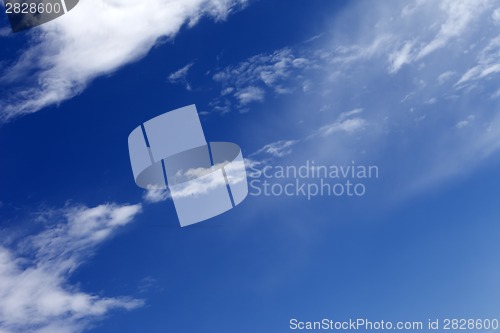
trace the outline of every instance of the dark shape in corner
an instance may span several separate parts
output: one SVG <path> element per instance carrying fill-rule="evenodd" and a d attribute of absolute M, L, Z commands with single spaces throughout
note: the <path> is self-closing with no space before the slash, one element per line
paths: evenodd
<path fill-rule="evenodd" d="M 68 12 L 78 4 L 79 0 L 30 0 L 26 1 L 20 0 L 4 0 L 5 10 L 9 20 L 11 28 L 14 33 L 32 28 L 48 22 L 61 16 Z"/>

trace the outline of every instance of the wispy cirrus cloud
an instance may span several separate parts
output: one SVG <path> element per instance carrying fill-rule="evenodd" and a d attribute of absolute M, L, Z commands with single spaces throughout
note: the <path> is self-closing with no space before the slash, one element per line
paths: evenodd
<path fill-rule="evenodd" d="M 194 64 L 195 63 L 190 63 L 176 71 L 172 73 L 168 76 L 168 79 L 170 83 L 182 84 L 185 85 L 186 90 L 190 91 L 192 88 L 190 84 L 187 80 L 187 76 L 189 71 Z"/>
<path fill-rule="evenodd" d="M 293 147 L 300 141 L 296 140 L 281 140 L 267 144 L 258 150 L 254 153 L 250 155 L 250 157 L 261 154 L 267 154 L 274 157 L 283 157 L 292 153 Z"/>
<path fill-rule="evenodd" d="M 406 42 L 405 42 L 401 49 L 391 53 L 389 56 L 389 71 L 390 73 L 394 73 L 398 71 L 404 65 L 410 62 L 412 57 L 411 53 L 414 42 L 412 41 L 408 41 Z"/>
<path fill-rule="evenodd" d="M 324 125 L 319 128 L 315 129 L 309 134 L 305 136 L 299 137 L 293 140 L 279 140 L 265 145 L 250 155 L 248 161 L 255 164 L 252 165 L 269 163 L 272 159 L 283 158 L 293 154 L 294 149 L 309 141 L 321 140 L 322 139 L 336 134 L 349 136 L 362 131 L 365 127 L 369 126 L 369 122 L 365 119 L 358 116 L 365 110 L 362 108 L 358 108 L 348 111 L 342 112 L 334 122 Z"/>
<path fill-rule="evenodd" d="M 364 119 L 356 117 L 357 118 L 348 119 L 340 121 L 337 121 L 333 123 L 325 125 L 318 129 L 313 135 L 320 135 L 324 137 L 331 135 L 335 133 L 340 132 L 353 133 L 362 129 L 369 123 Z"/>
<path fill-rule="evenodd" d="M 229 111 L 230 107 L 234 106 L 238 108 L 253 102 L 261 102 L 265 100 L 266 92 L 282 94 L 287 94 L 294 90 L 298 84 L 292 78 L 296 76 L 312 65 L 309 60 L 295 53 L 300 53 L 300 49 L 284 48 L 270 53 L 265 53 L 254 56 L 236 65 L 226 67 L 216 72 L 213 76 L 213 80 L 221 86 L 220 96 L 213 101 L 211 105 L 213 110 L 223 113 Z"/>
<path fill-rule="evenodd" d="M 446 20 L 441 24 L 439 30 L 435 35 L 432 40 L 423 46 L 418 52 L 416 59 L 420 59 L 447 45 L 449 41 L 462 35 L 474 20 L 477 20 L 481 13 L 490 7 L 491 2 L 487 0 L 479 0 L 475 1 L 465 0 L 448 0 L 440 2 L 439 8 L 446 16 Z M 435 6 L 435 2 L 427 1 L 425 5 L 430 6 Z M 420 3 L 424 6 L 424 1 Z"/>
<path fill-rule="evenodd" d="M 318 159 L 377 159 L 389 169 L 394 168 L 392 176 L 408 183 L 408 188 L 421 189 L 467 171 L 500 149 L 498 125 L 499 93 L 495 83 L 500 74 L 500 60 L 497 12 L 498 4 L 491 0 L 443 0 L 437 6 L 433 0 L 420 0 L 401 3 L 396 1 L 380 3 L 365 1 L 352 5 L 332 21 L 331 32 L 322 36 L 321 41 L 293 46 L 259 55 L 259 67 L 253 58 L 241 61 L 239 65 L 229 67 L 219 72 L 235 74 L 213 78 L 222 85 L 219 100 L 232 103 L 231 97 L 242 86 L 256 85 L 267 91 L 265 100 L 278 95 L 272 88 L 278 85 L 293 91 L 282 110 L 276 107 L 274 117 L 280 117 L 280 126 L 295 129 L 287 132 L 286 137 L 298 141 L 288 159 L 298 158 L 305 155 Z M 292 58 L 305 58 L 304 67 L 291 68 L 285 85 L 277 79 L 269 87 L 262 78 L 261 68 L 273 65 L 276 54 L 288 54 Z M 409 152 L 420 161 L 420 168 L 406 161 Z M 362 24 L 351 24 L 353 17 L 359 17 Z M 351 109 L 359 105 L 370 106 L 365 110 Z M 237 82 L 240 72 L 245 80 Z M 384 161 L 384 156 L 391 156 L 390 161 Z M 272 123 L 266 131 L 277 125 Z"/>
<path fill-rule="evenodd" d="M 111 237 L 118 229 L 131 223 L 141 211 L 141 205 L 126 205 L 106 204 L 95 207 L 75 206 L 62 209 L 46 211 L 35 216 L 35 220 L 46 225 L 46 230 L 17 242 L 17 246 L 0 245 L 0 331 L 7 333 L 21 332 L 34 333 L 56 332 L 61 333 L 71 333 L 82 332 L 94 322 L 115 309 L 130 310 L 142 306 L 143 301 L 129 297 L 106 297 L 84 292 L 69 283 L 69 277 L 95 250 L 97 246 Z"/>
<path fill-rule="evenodd" d="M 437 79 L 439 84 L 444 84 L 444 83 L 452 78 L 457 75 L 457 73 L 453 71 L 447 71 L 439 75 Z"/>
<path fill-rule="evenodd" d="M 487 0 L 472 1 L 468 0 L 446 0 L 440 2 L 437 13 L 445 18 L 442 22 L 423 31 L 407 40 L 400 42 L 396 32 L 394 42 L 401 46 L 388 55 L 389 69 L 389 73 L 396 73 L 405 65 L 420 60 L 445 47 L 455 40 L 463 37 L 482 14 L 491 8 L 491 1 Z M 422 15 L 427 18 L 436 10 L 436 3 L 432 1 L 418 1 L 408 4 L 402 11 L 402 17 L 410 19 Z"/>
<path fill-rule="evenodd" d="M 186 22 L 192 27 L 204 14 L 220 21 L 226 18 L 230 13 L 247 4 L 248 0 L 175 0 L 166 2 L 162 0 L 146 0 L 142 1 L 124 0 L 118 2 L 111 0 L 82 0 L 76 9 L 57 19 L 41 26 L 30 33 L 30 42 L 19 59 L 15 60 L 9 68 L 0 74 L 0 82 L 8 86 L 15 84 L 17 88 L 4 95 L 0 102 L 0 119 L 4 122 L 19 116 L 35 112 L 51 105 L 56 105 L 81 93 L 91 81 L 97 77 L 116 71 L 120 67 L 144 57 L 160 38 L 172 38 Z"/>
<path fill-rule="evenodd" d="M 500 72 L 500 36 L 491 40 L 485 48 L 481 50 L 477 57 L 477 65 L 476 65 L 463 74 L 456 84 L 456 86 L 462 86 L 466 83 L 484 78 L 495 74 Z"/>
<path fill-rule="evenodd" d="M 437 10 L 434 2 L 426 0 L 410 2 L 400 10 L 399 17 L 384 21 L 375 22 L 374 27 L 360 38 L 347 43 L 317 46 L 304 43 L 257 55 L 218 71 L 213 76 L 214 81 L 221 85 L 221 94 L 211 104 L 213 110 L 222 113 L 230 111 L 231 107 L 241 108 L 252 102 L 263 102 L 267 95 L 291 93 L 300 89 L 304 93 L 310 93 L 312 88 L 322 84 L 310 77 L 317 77 L 320 69 L 335 67 L 335 71 L 329 73 L 329 80 L 347 75 L 349 69 L 357 66 L 361 63 L 373 61 L 377 59 L 386 59 L 388 74 L 396 74 L 406 66 L 423 61 L 432 54 L 464 38 L 479 20 L 492 7 L 491 0 L 481 0 L 477 2 L 468 0 L 446 0 L 441 2 Z M 420 17 L 432 23 L 427 28 L 416 33 L 412 29 Z M 441 82 L 451 77 L 440 77 Z M 490 67 L 486 71 L 497 71 Z"/>

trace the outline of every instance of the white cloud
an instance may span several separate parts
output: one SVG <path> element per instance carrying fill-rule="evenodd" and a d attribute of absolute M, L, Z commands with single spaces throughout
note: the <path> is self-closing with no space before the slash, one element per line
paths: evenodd
<path fill-rule="evenodd" d="M 407 94 L 399 101 L 402 103 L 403 103 L 409 100 L 415 96 L 415 92 L 411 92 Z"/>
<path fill-rule="evenodd" d="M 237 100 L 240 106 L 253 102 L 260 102 L 264 101 L 267 89 L 272 89 L 272 91 L 278 94 L 288 94 L 292 92 L 296 85 L 294 80 L 298 75 L 312 66 L 311 60 L 303 56 L 295 55 L 300 51 L 290 48 L 283 48 L 270 53 L 266 53 L 257 55 L 245 60 L 234 66 L 229 66 L 220 70 L 213 75 L 213 80 L 221 85 L 221 90 L 220 97 L 215 99 L 211 104 L 214 110 L 221 112 L 216 108 L 230 109 L 231 105 L 231 99 Z"/>
<path fill-rule="evenodd" d="M 284 48 L 268 54 L 259 54 L 248 59 L 235 66 L 230 66 L 221 70 L 214 74 L 213 79 L 217 82 L 222 83 L 225 87 L 230 86 L 243 87 L 256 84 L 258 82 L 263 83 L 268 86 L 273 87 L 275 83 L 280 82 L 288 78 L 292 73 L 292 68 L 302 68 L 307 66 L 308 60 L 304 58 L 295 56 L 291 48 Z"/>
<path fill-rule="evenodd" d="M 210 167 L 206 168 L 201 167 L 197 168 L 181 169 L 169 178 L 169 188 L 165 189 L 160 186 L 149 186 L 142 198 L 149 203 L 156 203 L 165 201 L 171 199 L 176 199 L 205 194 L 219 187 L 227 187 L 226 180 L 232 185 L 246 181 L 245 165 L 237 161 L 225 161 L 227 162 L 218 163 Z M 224 170 L 224 177 L 219 171 Z"/>
<path fill-rule="evenodd" d="M 325 125 L 316 130 L 310 135 L 306 138 L 309 139 L 314 138 L 318 136 L 322 137 L 326 137 L 331 135 L 335 133 L 342 132 L 349 134 L 357 132 L 363 129 L 370 124 L 366 119 L 359 117 L 352 117 L 360 114 L 365 110 L 362 108 L 357 108 L 350 111 L 342 112 L 334 122 Z"/>
<path fill-rule="evenodd" d="M 456 86 L 459 86 L 470 81 L 478 80 L 499 72 L 500 72 L 500 37 L 496 37 L 490 41 L 486 47 L 478 54 L 477 59 L 477 65 L 471 68 L 465 73 L 462 76 L 456 84 Z"/>
<path fill-rule="evenodd" d="M 427 0 L 417 0 L 410 2 L 404 7 L 403 8 L 401 12 L 402 16 L 402 17 L 409 16 L 415 14 L 415 12 L 425 4 Z"/>
<path fill-rule="evenodd" d="M 195 63 L 190 63 L 178 70 L 172 73 L 168 76 L 168 79 L 170 83 L 178 83 L 185 84 L 187 90 L 191 90 L 191 86 L 187 80 L 187 75 L 189 71 L 194 64 Z"/>
<path fill-rule="evenodd" d="M 433 97 L 431 98 L 426 101 L 425 100 L 425 104 L 430 105 L 437 103 L 438 99 L 437 101 L 437 98 Z"/>
<path fill-rule="evenodd" d="M 488 0 L 473 1 L 469 0 L 443 0 L 437 10 L 434 1 L 423 0 L 413 2 L 402 9 L 401 17 L 386 17 L 373 23 L 359 26 L 366 27 L 367 31 L 351 31 L 349 41 L 345 42 L 346 38 L 333 38 L 330 45 L 315 49 L 302 46 L 288 47 L 250 58 L 235 66 L 230 66 L 216 73 L 213 77 L 215 81 L 221 83 L 224 94 L 212 104 L 227 109 L 223 104 L 230 102 L 231 94 L 226 93 L 226 88 L 234 88 L 233 97 L 237 98 L 238 91 L 248 87 L 273 88 L 275 92 L 293 92 L 298 86 L 306 93 L 313 93 L 319 91 L 321 83 L 311 78 L 317 69 L 328 68 L 332 70 L 328 75 L 328 80 L 333 81 L 352 76 L 350 70 L 359 70 L 357 66 L 366 62 L 384 58 L 388 63 L 388 72 L 395 75 L 404 66 L 422 60 L 429 55 L 453 43 L 458 43 L 472 30 L 473 26 L 490 6 Z M 389 14 L 388 9 L 370 8 L 376 13 Z M 425 72 L 426 64 L 420 63 L 419 71 Z M 360 11 L 366 10 L 366 5 L 360 5 Z M 450 77 L 444 76 L 439 79 L 443 82 Z M 341 35 L 338 31 L 333 36 Z M 339 46 L 339 40 L 344 41 Z M 451 69 L 447 75 L 451 76 Z"/>
<path fill-rule="evenodd" d="M 287 88 L 280 86 L 276 86 L 274 89 L 274 91 L 278 94 L 289 94 L 293 92 L 293 90 L 289 88 Z"/>
<path fill-rule="evenodd" d="M 389 53 L 389 73 L 397 73 L 404 65 L 420 60 L 446 46 L 455 40 L 458 40 L 471 30 L 471 26 L 480 16 L 484 12 L 489 8 L 490 0 L 448 0 L 440 1 L 438 10 L 436 12 L 436 4 L 434 1 L 420 0 L 411 3 L 403 8 L 401 12 L 401 18 L 406 21 L 410 21 L 416 17 L 420 17 L 420 25 L 418 33 L 412 33 L 411 40 L 404 42 L 402 47 Z M 390 31 L 393 36 L 392 41 L 396 41 L 400 38 L 401 32 L 405 33 L 407 28 L 402 31 Z M 423 20 L 434 19 L 426 29 Z M 388 49 L 396 48 L 389 42 Z M 436 27 L 440 27 L 438 31 L 432 34 Z"/>
<path fill-rule="evenodd" d="M 389 56 L 390 65 L 389 72 L 391 73 L 395 73 L 405 64 L 409 63 L 411 60 L 411 53 L 414 42 L 406 42 L 402 48 L 398 51 L 393 52 Z"/>
<path fill-rule="evenodd" d="M 258 87 L 253 86 L 249 86 L 237 91 L 235 95 L 238 99 L 241 105 L 245 105 L 250 103 L 253 102 L 260 102 L 264 100 L 265 93 L 264 90 Z"/>
<path fill-rule="evenodd" d="M 450 79 L 456 75 L 456 72 L 452 71 L 446 71 L 438 76 L 438 82 L 439 84 L 443 84 Z"/>
<path fill-rule="evenodd" d="M 202 177 L 198 178 L 188 182 L 182 183 L 176 186 L 172 191 L 172 195 L 175 199 L 188 197 L 195 196 L 202 194 L 207 194 L 208 192 L 221 187 L 226 187 L 227 185 L 223 177 L 219 177 L 216 173 L 211 173 Z"/>
<path fill-rule="evenodd" d="M 283 82 L 266 72 L 262 75 L 262 67 L 271 65 L 273 56 L 285 50 L 295 58 L 307 58 L 307 66 L 287 71 L 287 85 L 294 93 L 289 96 L 283 110 L 277 108 L 273 111 L 297 133 L 292 133 L 297 142 L 293 147 L 296 156 L 308 155 L 316 157 L 338 159 L 348 157 L 378 159 L 389 168 L 396 167 L 405 170 L 404 179 L 397 180 L 408 184 L 407 191 L 415 184 L 434 187 L 438 181 L 469 169 L 480 161 L 474 153 L 483 157 L 499 147 L 494 140 L 499 118 L 492 111 L 492 105 L 484 105 L 484 96 L 498 96 L 494 80 L 478 81 L 479 78 L 491 78 L 498 69 L 497 65 L 500 58 L 495 40 L 498 36 L 491 18 L 493 1 L 445 0 L 437 4 L 430 0 L 417 0 L 398 4 L 392 3 L 363 1 L 346 9 L 345 14 L 336 15 L 330 30 L 335 32 L 322 36 L 323 45 L 299 45 L 267 53 L 222 70 L 213 78 L 221 84 L 221 90 L 233 88 L 222 100 L 229 100 L 242 87 L 255 86 L 264 89 L 280 86 Z M 363 113 L 358 109 L 343 113 L 336 119 L 330 119 L 331 112 L 323 112 L 311 117 L 311 110 L 347 110 L 353 105 L 369 105 L 373 112 Z M 428 172 L 409 163 L 404 155 L 384 161 L 384 157 L 404 150 L 418 157 Z M 453 85 L 469 68 L 474 68 L 468 79 L 472 89 L 456 89 Z M 469 117 L 472 109 L 478 122 Z M 467 130 L 459 131 L 454 129 L 468 126 Z M 351 17 L 361 17 L 359 21 L 353 22 Z M 272 123 L 263 132 L 273 128 Z M 489 132 L 483 128 L 488 123 Z M 303 87 L 304 94 L 296 87 Z M 400 164 L 393 166 L 397 158 Z"/>
<path fill-rule="evenodd" d="M 309 80 L 305 80 L 302 85 L 302 91 L 306 93 L 312 90 L 313 85 L 312 81 Z"/>
<path fill-rule="evenodd" d="M 333 134 L 342 132 L 347 134 L 351 134 L 359 131 L 365 128 L 369 124 L 367 120 L 359 117 L 352 117 L 361 113 L 365 110 L 361 108 L 358 108 L 341 113 L 335 122 L 322 126 L 311 133 L 296 140 L 280 140 L 267 144 L 250 155 L 248 156 L 251 158 L 256 156 L 269 155 L 272 157 L 276 157 L 281 158 L 291 154 L 295 146 L 308 140 L 327 137 Z M 273 159 L 266 159 L 257 161 L 250 159 L 246 161 L 247 165 L 247 168 L 256 168 L 260 164 L 266 164 Z"/>
<path fill-rule="evenodd" d="M 165 201 L 171 198 L 170 194 L 168 190 L 161 187 L 153 186 L 148 186 L 148 189 L 144 192 L 143 199 L 145 201 L 149 203 L 156 203 Z"/>
<path fill-rule="evenodd" d="M 492 94 L 491 98 L 495 99 L 496 98 L 500 97 L 500 89 L 497 90 L 497 91 Z"/>
<path fill-rule="evenodd" d="M 271 155 L 275 157 L 283 157 L 292 153 L 292 147 L 298 143 L 298 141 L 294 140 L 281 140 L 266 145 L 251 155 L 252 156 L 264 153 L 267 154 Z"/>
<path fill-rule="evenodd" d="M 357 109 L 353 109 L 353 110 L 341 113 L 338 119 L 338 121 L 342 121 L 354 115 L 355 115 L 359 114 L 363 112 L 363 108 L 355 108 Z"/>
<path fill-rule="evenodd" d="M 232 87 L 229 87 L 225 88 L 225 89 L 221 91 L 221 95 L 224 96 L 232 93 L 235 89 Z"/>
<path fill-rule="evenodd" d="M 469 115 L 466 119 L 461 121 L 456 124 L 456 128 L 461 129 L 470 125 L 470 124 L 475 118 L 475 116 L 473 115 Z"/>
<path fill-rule="evenodd" d="M 339 119 L 314 131 L 312 137 L 317 140 L 334 133 L 338 134 L 344 129 L 363 130 L 363 135 L 351 140 L 330 140 L 329 145 L 309 144 L 307 153 L 326 158 L 334 145 L 336 153 L 348 156 L 355 148 L 364 154 L 355 158 L 367 158 L 371 153 L 371 158 L 383 161 L 389 169 L 398 158 L 405 159 L 403 155 L 387 160 L 383 157 L 391 151 L 384 149 L 388 142 L 395 142 L 394 146 L 407 145 L 405 152 L 410 151 L 426 165 L 426 173 L 410 164 L 398 167 L 405 170 L 406 179 L 401 181 L 420 185 L 413 187 L 409 183 L 407 190 L 434 186 L 444 179 L 468 171 L 500 146 L 494 139 L 498 137 L 495 130 L 500 118 L 492 111 L 498 108 L 495 98 L 498 87 L 494 84 L 500 72 L 500 52 L 498 32 L 491 19 L 493 1 L 451 0 L 440 1 L 437 7 L 434 0 L 406 1 L 404 13 L 399 17 L 393 14 L 399 10 L 393 4 L 364 2 L 357 7 L 347 9 L 348 14 L 336 16 L 333 25 L 335 32 L 329 43 L 324 45 L 321 54 L 329 61 L 320 64 L 324 76 L 308 77 L 321 93 L 317 105 L 328 105 L 333 102 L 336 109 L 353 103 L 370 105 L 375 111 L 352 120 L 342 126 Z M 364 24 L 349 25 L 350 19 L 358 14 Z M 295 118 L 305 119 L 305 110 L 296 110 Z M 310 121 L 307 128 L 315 128 L 316 122 Z M 452 85 L 462 77 L 462 83 L 456 87 Z M 301 100 L 298 105 L 314 102 Z M 455 89 L 461 87 L 467 83 L 467 89 Z M 455 119 L 451 127 L 448 119 Z M 388 73 L 380 70 L 389 67 Z M 373 43 L 384 39 L 384 43 Z M 399 72 L 404 67 L 409 70 Z M 406 112 L 410 107 L 413 113 Z M 483 98 L 490 95 L 493 99 Z"/>
<path fill-rule="evenodd" d="M 86 293 L 69 284 L 68 278 L 75 269 L 86 260 L 99 244 L 111 237 L 117 229 L 130 223 L 141 210 L 141 205 L 127 205 L 123 206 L 108 204 L 92 208 L 80 206 L 45 212 L 38 216 L 37 220 L 49 225 L 48 229 L 36 235 L 30 236 L 19 242 L 15 250 L 0 245 L 0 332 L 20 332 L 53 332 L 70 333 L 81 332 L 94 320 L 98 319 L 113 309 L 123 309 L 130 310 L 142 305 L 142 301 L 127 297 L 111 298 Z"/>
<path fill-rule="evenodd" d="M 208 15 L 218 20 L 223 19 L 239 6 L 245 5 L 247 0 L 151 0 L 138 1 L 131 0 L 88 0 L 80 2 L 78 6 L 67 14 L 42 26 L 31 33 L 31 40 L 28 47 L 20 58 L 2 78 L 3 82 L 19 81 L 31 83 L 21 89 L 5 94 L 6 98 L 0 100 L 1 118 L 5 121 L 21 115 L 35 112 L 47 106 L 60 103 L 82 92 L 91 80 L 97 77 L 114 71 L 124 65 L 144 57 L 160 38 L 174 36 L 185 22 L 193 24 L 203 15 Z"/>
<path fill-rule="evenodd" d="M 350 134 L 358 131 L 362 129 L 368 125 L 368 123 L 365 119 L 359 118 L 348 119 L 343 121 L 339 121 L 320 127 L 315 134 L 318 134 L 324 137 L 331 135 L 338 132 L 344 132 Z"/>
<path fill-rule="evenodd" d="M 440 2 L 440 9 L 446 16 L 446 21 L 440 25 L 440 29 L 433 39 L 420 50 L 416 58 L 420 59 L 447 45 L 448 42 L 454 38 L 460 37 L 466 30 L 472 21 L 478 18 L 479 14 L 486 9 L 489 1 L 487 0 L 447 0 Z M 435 6 L 435 2 L 431 5 Z"/>
<path fill-rule="evenodd" d="M 441 180 L 468 171 L 486 156 L 500 147 L 498 138 L 500 117 L 492 111 L 498 109 L 496 80 L 500 62 L 500 47 L 497 47 L 498 30 L 491 18 L 494 1 L 444 0 L 437 4 L 431 0 L 421 0 L 402 3 L 365 1 L 349 6 L 332 20 L 331 33 L 322 37 L 323 43 L 289 48 L 290 52 L 308 60 L 308 65 L 300 74 L 300 82 L 308 93 L 303 95 L 297 88 L 287 99 L 286 107 L 274 109 L 275 114 L 294 130 L 292 134 L 300 143 L 293 147 L 295 156 L 312 156 L 316 159 L 375 159 L 389 169 L 406 170 L 403 174 L 395 172 L 389 178 L 407 184 L 406 192 L 439 184 Z M 330 118 L 333 112 L 318 113 L 311 117 L 311 110 L 341 110 L 353 105 L 370 105 L 371 113 L 347 112 L 335 119 Z M 420 160 L 425 169 L 406 162 L 408 152 Z M 466 89 L 458 89 L 452 85 L 462 77 L 471 85 Z M 266 132 L 273 129 L 272 123 L 261 131 Z M 352 17 L 359 17 L 360 21 L 353 25 Z"/>
<path fill-rule="evenodd" d="M 178 183 L 170 186 L 171 194 L 174 199 L 194 196 L 207 193 L 217 188 L 227 186 L 226 179 L 229 184 L 233 185 L 247 181 L 244 163 L 235 162 L 231 163 L 226 162 L 224 163 L 219 163 L 210 168 L 194 168 L 186 170 L 180 170 L 175 176 Z M 225 173 L 225 177 L 222 177 L 220 173 L 213 171 L 223 169 Z"/>
<path fill-rule="evenodd" d="M 360 44 L 356 44 L 345 46 L 345 45 L 336 47 L 332 61 L 332 62 L 337 63 L 341 63 L 345 65 L 348 65 L 354 62 L 366 60 L 376 55 L 383 53 L 387 50 L 388 46 L 393 43 L 393 37 L 389 34 L 382 34 L 378 35 L 367 43 Z M 330 57 L 327 51 L 323 56 Z"/>
<path fill-rule="evenodd" d="M 493 12 L 492 17 L 494 21 L 498 24 L 500 24 L 500 7 L 498 8 Z"/>

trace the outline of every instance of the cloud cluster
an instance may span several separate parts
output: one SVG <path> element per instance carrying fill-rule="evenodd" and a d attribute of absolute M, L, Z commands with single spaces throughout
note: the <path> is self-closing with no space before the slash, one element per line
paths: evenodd
<path fill-rule="evenodd" d="M 221 92 L 219 97 L 214 100 L 211 104 L 213 110 L 223 113 L 230 111 L 232 105 L 240 109 L 253 102 L 261 102 L 265 100 L 266 91 L 281 94 L 286 94 L 291 92 L 295 83 L 293 78 L 311 66 L 310 60 L 296 54 L 300 50 L 292 50 L 292 48 L 284 48 L 267 54 L 260 54 L 252 57 L 236 65 L 227 67 L 220 70 L 213 75 L 213 80 L 217 83 L 221 85 Z"/>
<path fill-rule="evenodd" d="M 341 44 L 337 41 L 330 45 L 317 46 L 308 42 L 292 47 L 287 47 L 267 53 L 257 55 L 216 72 L 212 79 L 221 85 L 221 95 L 211 102 L 212 110 L 222 113 L 229 112 L 232 108 L 247 111 L 247 104 L 254 102 L 263 102 L 268 94 L 285 94 L 301 90 L 306 93 L 311 92 L 313 85 L 318 90 L 323 82 L 317 82 L 318 72 L 333 69 L 328 76 L 327 81 L 340 77 L 350 76 L 348 71 L 362 63 L 382 58 L 387 64 L 387 73 L 395 75 L 405 66 L 423 61 L 431 55 L 455 42 L 462 42 L 469 39 L 475 24 L 481 24 L 480 19 L 492 9 L 492 0 L 447 0 L 441 1 L 437 10 L 434 1 L 424 0 L 411 2 L 400 9 L 399 17 L 383 18 L 387 14 L 385 10 L 367 8 L 384 6 L 360 4 L 361 10 L 381 13 L 380 18 L 368 32 L 358 34 L 362 37 Z M 483 60 L 479 68 L 472 69 L 470 76 L 484 76 L 498 71 L 497 67 L 488 66 L 490 62 Z M 453 73 L 448 73 L 440 78 L 441 83 L 451 78 Z M 427 29 L 421 29 L 422 19 L 429 24 Z M 414 30 L 418 25 L 418 33 Z M 343 41 L 347 38 L 337 38 Z M 492 18 L 496 17 L 494 11 Z"/>
<path fill-rule="evenodd" d="M 463 86 L 471 81 L 479 80 L 500 72 L 500 36 L 493 39 L 487 44 L 485 48 L 480 51 L 477 57 L 477 64 L 471 68 L 465 73 L 462 76 L 456 84 L 456 86 Z"/>
<path fill-rule="evenodd" d="M 1 74 L 0 81 L 3 85 L 17 86 L 16 90 L 9 91 L 0 102 L 0 120 L 7 121 L 18 116 L 35 112 L 45 107 L 60 103 L 82 92 L 94 78 L 114 71 L 122 66 L 142 58 L 162 38 L 172 38 L 184 24 L 194 25 L 202 16 L 207 15 L 217 20 L 222 20 L 233 11 L 247 4 L 247 0 L 145 0 L 141 1 L 129 0 L 86 0 L 79 3 L 78 7 L 54 21 L 47 23 L 32 31 L 29 45 L 19 58 Z"/>
<path fill-rule="evenodd" d="M 408 183 L 408 188 L 420 189 L 469 170 L 500 149 L 499 111 L 500 91 L 495 83 L 500 74 L 500 36 L 498 32 L 499 5 L 493 0 L 441 0 L 438 6 L 432 0 L 419 0 L 402 3 L 395 1 L 377 3 L 364 1 L 351 5 L 332 22 L 332 32 L 315 39 L 313 43 L 305 43 L 259 55 L 222 70 L 214 78 L 221 86 L 221 96 L 217 99 L 221 107 L 238 101 L 237 92 L 246 87 L 260 87 L 265 93 L 264 100 L 269 99 L 276 86 L 294 91 L 289 97 L 286 109 L 275 108 L 274 115 L 296 131 L 286 133 L 286 138 L 294 138 L 294 156 L 313 156 L 317 158 L 352 159 L 373 158 L 396 170 L 391 175 Z M 285 141 L 274 140 L 257 151 L 279 151 Z M 287 59 L 284 73 L 270 70 L 280 57 Z M 420 162 L 420 168 L 408 162 L 408 154 Z M 293 59 L 301 58 L 304 66 L 292 67 Z M 352 24 L 352 17 L 359 17 L 359 24 Z M 271 72 L 271 80 L 267 80 L 267 72 Z M 283 150 L 289 155 L 292 148 Z M 303 93 L 296 89 L 301 84 Z M 366 106 L 366 110 L 359 109 L 360 105 Z M 392 157 L 384 162 L 384 156 Z"/>
<path fill-rule="evenodd" d="M 143 305 L 142 301 L 128 297 L 108 298 L 83 292 L 76 287 L 69 284 L 68 279 L 72 272 L 88 258 L 99 244 L 111 237 L 116 230 L 130 223 L 141 211 L 141 205 L 124 205 L 107 204 L 92 208 L 79 206 L 49 211 L 40 214 L 34 219 L 48 225 L 47 229 L 38 234 L 30 236 L 19 242 L 14 249 L 0 245 L 0 332 L 5 333 L 23 332 L 32 333 L 71 333 L 80 332 L 93 322 L 114 309 L 130 310 Z"/>

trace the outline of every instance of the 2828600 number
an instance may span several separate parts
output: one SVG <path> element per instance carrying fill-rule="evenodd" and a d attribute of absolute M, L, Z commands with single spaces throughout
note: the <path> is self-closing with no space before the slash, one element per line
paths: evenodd
<path fill-rule="evenodd" d="M 499 328 L 499 323 L 498 319 L 444 319 L 443 324 L 443 329 L 446 330 L 495 330 Z"/>
<path fill-rule="evenodd" d="M 46 13 L 48 14 L 53 13 L 57 14 L 61 12 L 62 8 L 61 4 L 57 3 L 54 4 L 50 3 L 29 3 L 24 2 L 24 3 L 5 3 L 6 9 L 6 14 L 34 14 L 38 13 L 41 14 Z"/>

